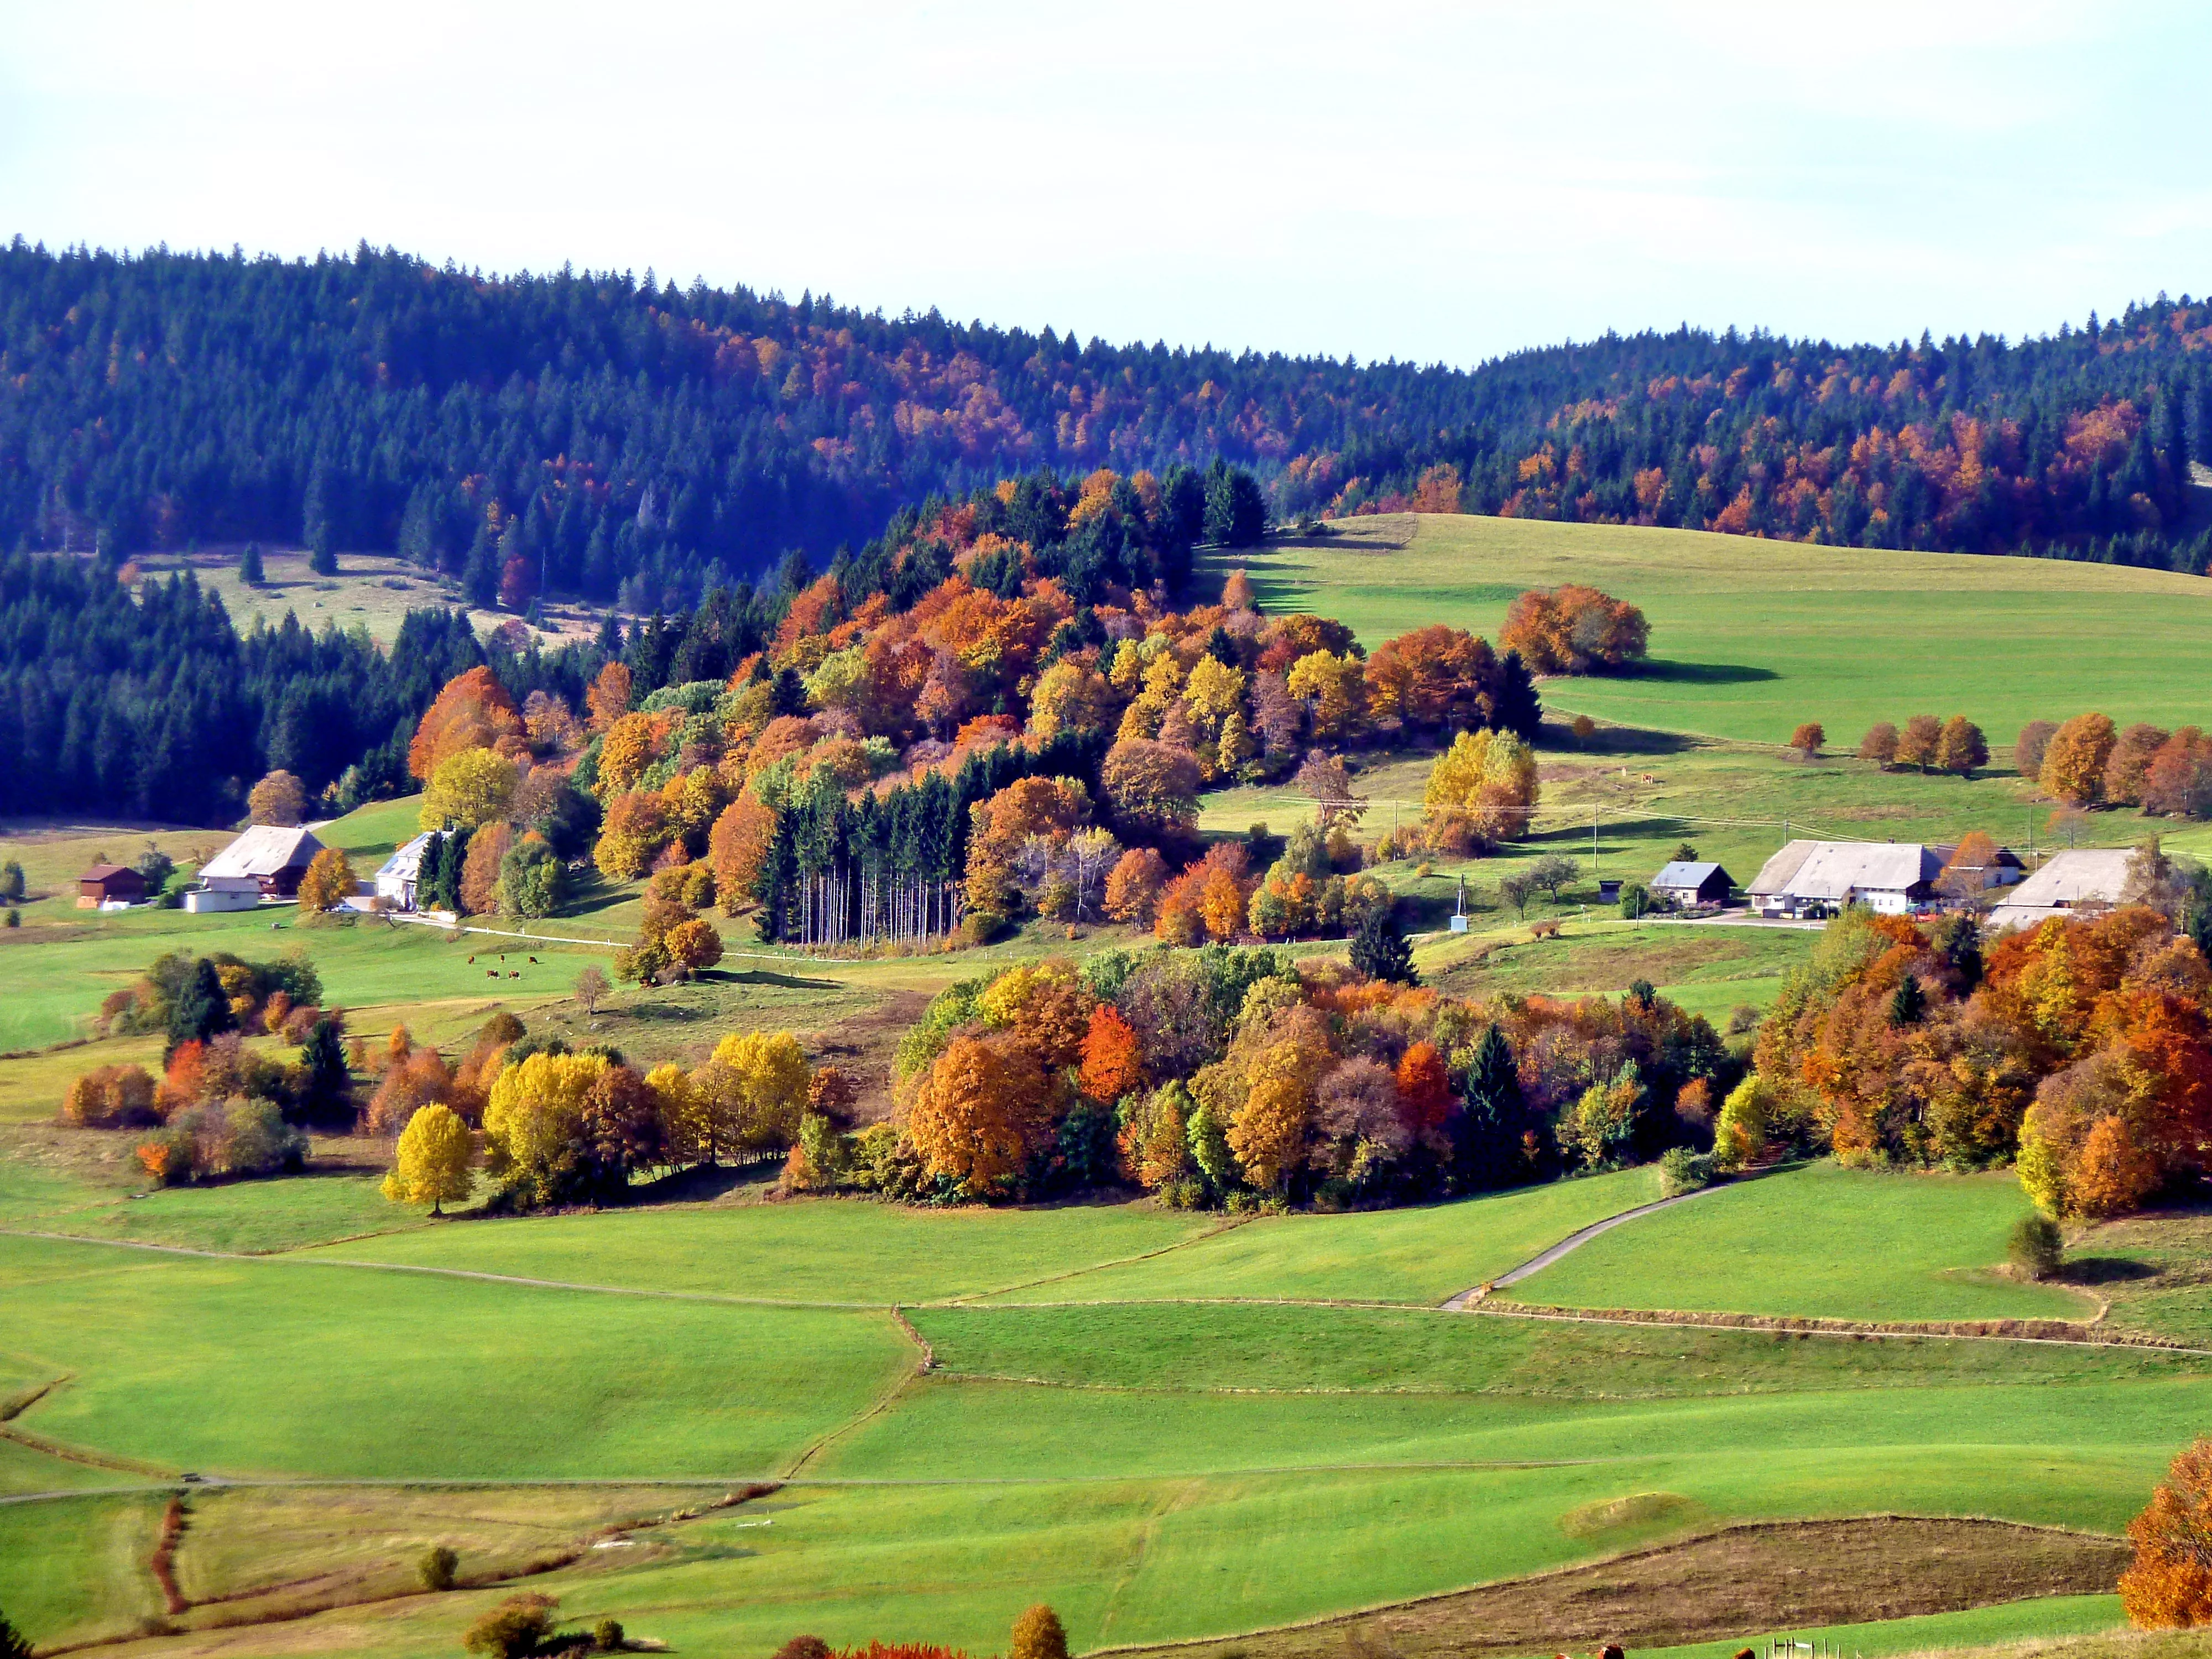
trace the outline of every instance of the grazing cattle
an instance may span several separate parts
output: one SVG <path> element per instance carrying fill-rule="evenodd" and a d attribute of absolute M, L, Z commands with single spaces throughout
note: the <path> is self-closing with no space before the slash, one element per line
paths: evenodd
<path fill-rule="evenodd" d="M 468 965 L 474 965 L 476 961 L 476 957 L 472 954 L 467 958 Z"/>
<path fill-rule="evenodd" d="M 532 956 L 529 956 L 527 959 L 528 963 L 532 965 L 538 965 L 538 959 Z"/>
<path fill-rule="evenodd" d="M 520 976 L 519 970 L 509 970 L 507 976 L 512 980 L 520 978 Z"/>
<path fill-rule="evenodd" d="M 1562 924 L 1555 921 L 1547 921 L 1532 924 L 1530 929 L 1532 939 L 1536 939 L 1554 938 L 1559 935 Z"/>

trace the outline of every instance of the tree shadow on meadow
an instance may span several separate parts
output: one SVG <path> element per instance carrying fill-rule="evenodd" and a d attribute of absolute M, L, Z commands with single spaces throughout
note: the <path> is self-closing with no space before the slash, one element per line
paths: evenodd
<path fill-rule="evenodd" d="M 1686 662 L 1659 659 L 1648 659 L 1638 665 L 1627 678 L 1659 680 L 1673 684 L 1708 686 L 1771 682 L 1782 678 L 1776 671 L 1748 665 Z"/>

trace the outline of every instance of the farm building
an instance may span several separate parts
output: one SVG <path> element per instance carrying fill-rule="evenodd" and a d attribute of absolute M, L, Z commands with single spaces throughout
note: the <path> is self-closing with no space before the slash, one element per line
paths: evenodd
<path fill-rule="evenodd" d="M 2009 848 L 1996 848 L 1985 864 L 1969 866 L 1947 862 L 1946 873 L 1954 878 L 1972 881 L 1974 884 L 1984 890 L 2016 884 L 2023 879 L 2025 870 L 2021 860 Z"/>
<path fill-rule="evenodd" d="M 76 907 L 82 908 L 96 908 L 108 903 L 138 903 L 147 897 L 147 885 L 144 877 L 135 868 L 104 863 L 93 866 L 81 875 Z"/>
<path fill-rule="evenodd" d="M 1990 912 L 1985 922 L 1992 930 L 2034 926 L 2051 916 L 2081 908 L 2118 905 L 2126 887 L 2129 865 L 2134 854 L 2128 849 L 2073 849 L 2056 853 L 2042 867 L 2021 882 Z"/>
<path fill-rule="evenodd" d="M 1684 908 L 1709 904 L 1726 904 L 1735 884 L 1728 872 L 1715 861 L 1693 862 L 1676 860 L 1664 866 L 1649 884 L 1652 894 Z"/>
<path fill-rule="evenodd" d="M 1753 910 L 1765 916 L 1793 917 L 1828 913 L 1852 903 L 1863 904 L 1881 914 L 1903 915 L 1934 899 L 1936 882 L 1954 848 L 1917 843 L 1862 843 L 1792 840 L 1769 860 L 1747 890 Z"/>
<path fill-rule="evenodd" d="M 425 831 L 398 848 L 374 873 L 374 888 L 376 896 L 388 907 L 410 912 L 416 908 L 422 862 L 433 836 Z"/>
<path fill-rule="evenodd" d="M 212 893 L 252 894 L 256 900 L 264 896 L 289 898 L 295 896 L 301 878 L 323 844 L 306 828 L 258 825 L 250 828 L 199 870 L 199 886 Z M 189 908 L 220 908 L 231 907 L 218 904 Z"/>

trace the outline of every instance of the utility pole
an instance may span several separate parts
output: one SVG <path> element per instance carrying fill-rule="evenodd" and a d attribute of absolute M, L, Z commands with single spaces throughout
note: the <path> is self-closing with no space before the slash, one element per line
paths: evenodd
<path fill-rule="evenodd" d="M 1599 866 L 1599 820 L 1600 808 L 1594 803 L 1592 819 L 1592 842 L 1593 876 L 1594 879 L 1597 877 Z"/>

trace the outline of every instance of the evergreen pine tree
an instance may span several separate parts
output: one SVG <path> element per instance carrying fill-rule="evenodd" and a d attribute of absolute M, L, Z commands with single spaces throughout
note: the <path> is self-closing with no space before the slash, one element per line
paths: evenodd
<path fill-rule="evenodd" d="M 1370 979 L 1418 986 L 1420 978 L 1413 965 L 1410 944 L 1395 921 L 1395 904 L 1375 907 L 1361 921 L 1351 945 L 1350 957 L 1353 967 Z"/>
<path fill-rule="evenodd" d="M 237 1024 L 214 963 L 205 957 L 198 959 L 172 1007 L 165 1063 L 167 1055 L 186 1042 L 204 1041 L 234 1029 Z"/>
<path fill-rule="evenodd" d="M 1520 1165 L 1526 1113 L 1515 1056 L 1503 1030 L 1494 1024 L 1486 1028 L 1469 1067 L 1464 1090 L 1465 1109 L 1456 1124 L 1455 1165 L 1461 1183 L 1469 1189 L 1485 1190 L 1508 1184 Z"/>
<path fill-rule="evenodd" d="M 258 586 L 265 581 L 263 556 L 258 542 L 248 541 L 240 557 L 239 570 L 241 580 L 248 585 Z"/>
<path fill-rule="evenodd" d="M 1499 661 L 1497 684 L 1486 724 L 1491 729 L 1509 732 L 1528 742 L 1534 742 L 1541 725 L 1541 702 L 1532 675 L 1518 650 L 1508 650 Z"/>
<path fill-rule="evenodd" d="M 315 1023 L 300 1051 L 300 1063 L 303 1074 L 295 1112 L 302 1122 L 325 1126 L 342 1126 L 349 1123 L 354 1113 L 351 1081 L 337 1018 L 327 1017 Z"/>
<path fill-rule="evenodd" d="M 1899 1028 L 1917 1024 L 1924 1014 L 1926 1004 L 1925 993 L 1917 975 L 1908 971 L 1899 981 L 1889 1002 L 1888 1018 L 1891 1026 Z"/>
<path fill-rule="evenodd" d="M 807 695 L 804 683 L 794 669 L 787 666 L 776 672 L 772 694 L 774 713 L 778 715 L 805 715 L 807 711 Z"/>

